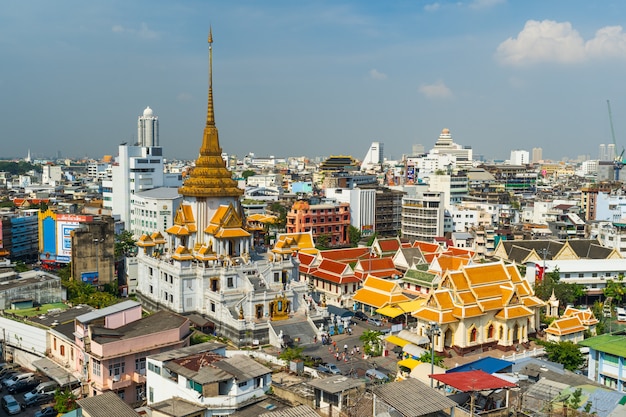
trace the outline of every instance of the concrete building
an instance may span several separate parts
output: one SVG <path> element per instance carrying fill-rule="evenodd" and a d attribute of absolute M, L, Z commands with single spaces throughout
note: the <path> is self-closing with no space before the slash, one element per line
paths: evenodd
<path fill-rule="evenodd" d="M 156 230 L 166 230 L 174 224 L 174 216 L 180 206 L 183 197 L 178 193 L 178 189 L 169 187 L 158 187 L 147 191 L 137 192 L 134 196 L 131 208 L 131 213 L 130 228 L 127 224 L 127 229 L 135 236 L 140 236 L 144 234 L 149 234 Z"/>
<path fill-rule="evenodd" d="M 13 261 L 21 260 L 22 261 L 32 261 L 36 260 L 38 256 L 39 236 L 39 226 L 38 217 L 39 209 L 29 209 L 27 210 L 21 210 L 18 214 L 10 216 L 11 230 L 11 244 L 10 259 Z"/>
<path fill-rule="evenodd" d="M 287 214 L 286 232 L 291 233 L 312 232 L 314 239 L 318 239 L 322 235 L 328 236 L 328 243 L 329 247 L 342 246 L 349 244 L 350 209 L 348 203 L 334 203 L 328 202 L 320 204 L 310 204 L 307 201 L 301 200 L 294 203 L 291 209 Z"/>
<path fill-rule="evenodd" d="M 182 174 L 165 172 L 163 149 L 159 144 L 158 129 L 158 117 L 155 116 L 149 106 L 144 112 L 144 116 L 139 116 L 138 129 L 140 135 L 138 145 L 131 146 L 124 143 L 119 145 L 116 161 L 112 166 L 112 179 L 103 181 L 103 204 L 105 208 L 110 209 L 113 215 L 118 215 L 125 224 L 127 230 L 131 230 L 131 207 L 134 202 L 134 195 L 139 192 L 161 187 L 179 187 L 182 183 Z"/>
<path fill-rule="evenodd" d="M 147 362 L 147 406 L 158 409 L 175 397 L 204 408 L 201 417 L 226 416 L 247 405 L 263 400 L 271 387 L 271 370 L 244 354 L 235 354 L 226 358 L 225 345 L 209 342 L 148 356 Z"/>
<path fill-rule="evenodd" d="M 101 285 L 113 283 L 116 279 L 115 266 L 115 220 L 109 216 L 98 216 L 91 221 L 82 223 L 80 227 L 73 230 L 70 235 L 71 241 L 71 267 L 73 279 L 94 285 Z"/>
<path fill-rule="evenodd" d="M 510 156 L 509 163 L 512 165 L 525 165 L 529 164 L 530 160 L 529 159 L 529 152 L 524 150 L 512 150 Z"/>
<path fill-rule="evenodd" d="M 143 113 L 138 119 L 138 132 L 137 136 L 138 140 L 138 146 L 145 147 L 160 147 L 159 136 L 159 128 L 158 117 L 154 114 L 152 109 L 148 106 Z"/>
<path fill-rule="evenodd" d="M 616 390 L 620 393 L 626 393 L 626 356 L 624 353 L 624 347 L 626 344 L 626 331 L 620 331 L 618 332 L 605 334 L 580 341 L 579 345 L 584 346 L 589 348 L 588 378 L 609 388 Z"/>
<path fill-rule="evenodd" d="M 362 162 L 361 166 L 361 170 L 365 171 L 378 170 L 378 171 L 382 168 L 382 164 L 384 161 L 384 144 L 380 142 L 372 142 Z"/>
<path fill-rule="evenodd" d="M 443 236 L 444 231 L 445 198 L 444 193 L 427 191 L 414 196 L 404 196 L 402 200 L 402 222 L 401 229 L 402 237 L 410 240 L 431 241 L 435 237 Z"/>
<path fill-rule="evenodd" d="M 42 166 L 42 181 L 41 179 L 42 184 L 51 185 L 56 185 L 60 183 L 63 179 L 63 175 L 61 166 L 48 164 Z"/>
<path fill-rule="evenodd" d="M 168 350 L 188 346 L 190 335 L 190 321 L 186 318 L 170 312 L 162 311 L 142 318 L 141 305 L 134 301 L 127 301 L 75 317 L 75 345 L 82 351 L 75 358 L 72 366 L 78 370 L 83 369 L 87 381 L 90 381 L 87 396 L 95 396 L 107 391 L 113 391 L 128 404 L 133 404 L 145 398 L 146 388 L 146 365 L 148 356 Z"/>
<path fill-rule="evenodd" d="M 349 207 L 351 225 L 361 231 L 362 236 L 369 236 L 376 232 L 375 224 L 376 210 L 376 200 L 377 192 L 373 189 L 368 189 L 356 188 L 352 189 L 340 188 L 328 188 L 325 190 L 327 198 L 336 200 L 341 203 L 347 203 Z"/>
<path fill-rule="evenodd" d="M 534 147 L 536 148 L 532 148 L 532 158 L 531 163 L 538 163 L 542 161 L 543 159 L 543 155 L 542 153 L 543 151 L 541 147 Z"/>
<path fill-rule="evenodd" d="M 441 133 L 434 147 L 430 152 L 431 154 L 448 155 L 455 157 L 455 166 L 458 168 L 468 168 L 472 166 L 473 158 L 473 152 L 471 147 L 464 146 L 454 143 L 449 129 L 444 128 Z"/>

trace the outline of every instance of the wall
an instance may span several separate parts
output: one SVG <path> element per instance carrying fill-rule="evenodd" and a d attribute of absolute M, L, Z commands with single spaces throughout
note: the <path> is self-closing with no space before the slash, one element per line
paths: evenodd
<path fill-rule="evenodd" d="M 33 368 L 30 364 L 34 357 L 45 357 L 47 348 L 47 331 L 27 324 L 5 318 L 0 316 L 0 330 L 1 328 L 0 337 L 7 346 L 7 353 L 12 352 L 16 362 L 28 368 Z"/>

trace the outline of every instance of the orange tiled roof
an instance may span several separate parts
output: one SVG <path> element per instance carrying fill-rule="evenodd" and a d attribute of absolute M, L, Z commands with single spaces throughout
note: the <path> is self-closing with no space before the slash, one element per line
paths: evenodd
<path fill-rule="evenodd" d="M 519 306 L 506 307 L 494 316 L 497 318 L 504 319 L 512 319 L 526 317 L 534 315 L 532 311 L 526 307 L 521 305 L 517 305 Z"/>
<path fill-rule="evenodd" d="M 146 234 L 142 234 L 139 238 L 136 243 L 137 246 L 142 247 L 151 247 L 155 246 L 155 244 L 151 237 Z"/>
<path fill-rule="evenodd" d="M 372 276 L 368 276 L 363 284 L 364 287 L 368 287 L 374 289 L 385 292 L 390 292 L 397 288 L 399 288 L 398 284 L 391 281 L 379 278 Z"/>
<path fill-rule="evenodd" d="M 510 279 L 504 268 L 502 263 L 494 263 L 490 264 L 478 264 L 465 267 L 463 270 L 470 286 L 473 286 L 487 283 L 504 282 L 509 281 Z"/>
<path fill-rule="evenodd" d="M 319 258 L 325 258 L 343 262 L 346 263 L 351 263 L 356 262 L 364 257 L 369 257 L 371 249 L 368 247 L 356 247 L 358 248 L 353 248 L 333 249 L 321 251 L 319 253 Z"/>
<path fill-rule="evenodd" d="M 165 244 L 166 242 L 166 240 L 161 233 L 157 231 L 158 232 L 154 232 L 151 236 L 152 241 L 153 240 L 155 244 Z"/>
<path fill-rule="evenodd" d="M 410 300 L 408 297 L 402 294 L 397 294 L 395 295 L 382 293 L 370 290 L 366 288 L 361 288 L 354 294 L 353 300 L 376 308 L 380 308 L 385 306 L 391 304 L 408 301 Z"/>
<path fill-rule="evenodd" d="M 180 260 L 191 260 L 194 258 L 193 257 L 189 252 L 187 248 L 183 246 L 178 246 L 173 255 L 172 256 L 173 259 Z"/>
<path fill-rule="evenodd" d="M 249 237 L 250 233 L 245 230 L 241 228 L 229 228 L 227 229 L 222 229 L 218 231 L 215 235 L 216 238 L 224 238 L 245 237 Z"/>
<path fill-rule="evenodd" d="M 546 332 L 552 334 L 561 336 L 580 332 L 584 332 L 586 328 L 582 323 L 578 316 L 568 317 L 559 319 L 552 322 L 546 330 Z"/>
<path fill-rule="evenodd" d="M 190 234 L 190 231 L 184 226 L 177 225 L 173 225 L 165 231 L 169 234 L 171 234 L 181 236 L 186 236 Z"/>
<path fill-rule="evenodd" d="M 429 322 L 433 321 L 442 324 L 458 322 L 459 320 L 454 316 L 452 312 L 442 312 L 427 308 L 423 308 L 413 313 L 412 315 L 417 318 L 421 320 Z"/>
<path fill-rule="evenodd" d="M 439 266 L 442 271 L 450 270 L 454 271 L 460 269 L 460 267 L 469 263 L 470 259 L 457 256 L 450 256 L 442 254 L 436 258 L 436 262 Z"/>

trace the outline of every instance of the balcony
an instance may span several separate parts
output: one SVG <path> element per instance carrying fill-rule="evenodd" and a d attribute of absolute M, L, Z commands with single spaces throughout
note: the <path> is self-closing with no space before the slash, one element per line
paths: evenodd
<path fill-rule="evenodd" d="M 142 384 L 146 383 L 145 369 L 143 369 L 139 371 L 135 371 L 132 375 L 132 381 L 136 383 L 137 384 Z"/>
<path fill-rule="evenodd" d="M 114 376 L 107 380 L 108 389 L 112 390 L 116 390 L 126 388 L 132 384 L 133 380 L 130 375 L 126 374 L 118 375 Z"/>

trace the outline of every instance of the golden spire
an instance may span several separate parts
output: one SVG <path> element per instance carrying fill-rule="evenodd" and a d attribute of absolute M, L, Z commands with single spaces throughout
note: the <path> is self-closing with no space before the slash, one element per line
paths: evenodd
<path fill-rule="evenodd" d="M 213 41 L 212 34 L 212 29 L 211 26 L 208 37 L 209 51 L 209 72 L 208 76 L 209 76 L 208 96 L 207 117 L 206 126 L 215 126 L 215 121 L 213 104 L 212 81 L 212 45 Z"/>
<path fill-rule="evenodd" d="M 222 155 L 222 150 L 219 143 L 218 131 L 215 124 L 212 88 L 212 29 L 210 29 L 208 38 L 209 48 L 209 84 L 208 95 L 207 116 L 200 153 L 196 161 L 195 167 L 191 171 L 189 177 L 179 189 L 179 193 L 184 196 L 199 197 L 238 197 L 243 194 L 243 190 L 239 189 L 236 181 L 232 179 L 232 174 L 226 167 Z"/>

